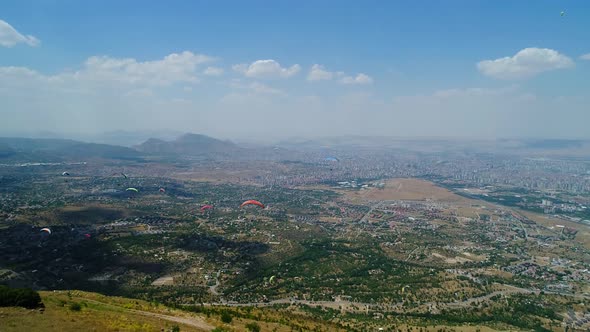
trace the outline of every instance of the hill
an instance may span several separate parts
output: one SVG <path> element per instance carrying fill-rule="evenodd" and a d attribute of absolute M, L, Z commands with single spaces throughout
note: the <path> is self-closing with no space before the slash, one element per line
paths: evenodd
<path fill-rule="evenodd" d="M 151 331 L 255 331 L 257 326 L 259 331 L 271 331 L 284 332 L 291 331 L 295 326 L 308 330 L 319 328 L 323 331 L 344 331 L 329 324 L 323 324 L 307 317 L 278 312 L 272 309 L 260 309 L 252 308 L 241 310 L 236 308 L 210 307 L 196 307 L 200 313 L 189 312 L 164 306 L 156 303 L 121 297 L 106 296 L 95 293 L 73 290 L 71 291 L 43 291 L 39 293 L 46 308 L 33 310 L 17 307 L 0 307 L 0 325 L 4 331 Z"/>
<path fill-rule="evenodd" d="M 117 159 L 127 160 L 128 159 L 138 159 L 142 156 L 138 151 L 125 147 L 105 144 L 87 143 L 73 140 L 59 139 L 12 138 L 0 138 L 0 159 L 7 159 L 29 161 L 53 161 L 76 160 L 94 158 Z"/>
<path fill-rule="evenodd" d="M 136 147 L 137 150 L 145 153 L 163 155 L 174 155 L 197 156 L 202 156 L 214 154 L 219 155 L 232 155 L 243 151 L 244 150 L 231 142 L 219 140 L 205 135 L 193 134 L 189 133 L 181 136 L 172 141 L 168 141 L 151 138 Z"/>
<path fill-rule="evenodd" d="M 0 323 L 3 327 L 2 331 L 110 331 L 124 330 L 149 331 L 171 330 L 174 326 L 178 326 L 181 331 L 209 331 L 213 329 L 214 325 L 197 315 L 170 309 L 161 305 L 153 304 L 144 301 L 113 297 L 108 297 L 92 293 L 76 291 L 59 291 L 55 292 L 40 292 L 45 308 L 37 310 L 30 310 L 16 307 L 0 308 Z"/>

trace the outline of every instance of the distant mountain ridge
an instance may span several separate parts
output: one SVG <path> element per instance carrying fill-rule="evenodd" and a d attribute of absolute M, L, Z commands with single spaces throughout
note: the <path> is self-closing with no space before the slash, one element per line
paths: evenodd
<path fill-rule="evenodd" d="M 244 149 L 229 141 L 224 141 L 210 137 L 205 135 L 188 133 L 183 135 L 172 141 L 167 141 L 160 139 L 150 138 L 143 143 L 135 147 L 138 151 L 149 154 L 172 155 L 177 155 L 200 156 L 212 154 L 220 154 L 225 155 L 241 153 Z"/>
<path fill-rule="evenodd" d="M 99 158 L 112 159 L 137 159 L 141 157 L 140 153 L 133 149 L 125 147 L 113 145 L 90 143 L 64 139 L 47 139 L 25 138 L 0 138 L 0 158 L 8 158 L 22 160 L 30 160 L 39 161 L 43 160 L 50 161 L 58 161 L 62 160 Z"/>

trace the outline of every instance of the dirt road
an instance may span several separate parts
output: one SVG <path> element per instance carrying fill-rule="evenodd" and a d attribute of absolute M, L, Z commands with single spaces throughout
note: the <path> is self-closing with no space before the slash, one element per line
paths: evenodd
<path fill-rule="evenodd" d="M 145 316 L 149 316 L 169 321 L 187 325 L 200 329 L 204 331 L 210 331 L 215 328 L 215 327 L 207 323 L 202 319 L 198 317 L 180 317 L 167 315 L 151 312 L 133 309 L 127 309 L 123 307 L 94 300 L 86 298 L 80 298 L 80 300 L 88 302 L 92 302 L 100 305 L 113 307 L 127 312 Z"/>

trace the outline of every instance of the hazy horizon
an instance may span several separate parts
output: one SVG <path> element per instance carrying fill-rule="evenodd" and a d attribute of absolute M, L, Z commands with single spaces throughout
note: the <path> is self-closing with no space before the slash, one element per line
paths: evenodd
<path fill-rule="evenodd" d="M 17 132 L 0 135 L 0 138 L 21 138 L 44 139 L 62 139 L 114 145 L 131 146 L 138 145 L 152 138 L 168 141 L 173 141 L 182 136 L 188 134 L 204 135 L 216 139 L 241 144 L 252 144 L 269 145 L 287 143 L 302 143 L 308 141 L 322 142 L 328 140 L 359 139 L 383 139 L 393 142 L 397 141 L 422 142 L 434 141 L 463 143 L 468 142 L 490 143 L 502 141 L 524 141 L 531 140 L 536 141 L 569 140 L 574 141 L 579 140 L 590 141 L 588 138 L 565 137 L 465 137 L 443 136 L 404 136 L 382 135 L 327 135 L 321 136 L 317 135 L 303 136 L 237 136 L 231 137 L 210 135 L 205 133 L 166 131 L 113 131 L 98 133 L 65 133 L 43 132 Z"/>
<path fill-rule="evenodd" d="M 579 41 L 590 40 L 590 7 L 583 1 L 567 1 L 567 15 L 559 15 L 563 8 L 550 1 L 511 3 L 464 3 L 460 6 L 427 2 L 377 2 L 364 4 L 335 2 L 266 5 L 262 2 L 175 2 L 171 5 L 109 2 L 99 4 L 11 1 L 0 17 L 0 135 L 8 136 L 45 131 L 68 137 L 98 136 L 110 131 L 197 133 L 223 139 L 248 139 L 273 141 L 295 137 L 367 136 L 477 138 L 590 138 L 587 128 L 590 84 L 590 48 Z M 430 6 L 430 11 L 421 10 L 420 4 Z"/>

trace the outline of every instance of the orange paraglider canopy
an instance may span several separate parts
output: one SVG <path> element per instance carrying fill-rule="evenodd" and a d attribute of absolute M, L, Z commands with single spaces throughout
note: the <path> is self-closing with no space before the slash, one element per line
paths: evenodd
<path fill-rule="evenodd" d="M 265 205 L 258 201 L 254 200 L 248 200 L 244 202 L 240 205 L 240 208 L 245 206 L 248 205 L 255 205 L 259 206 L 264 209 L 265 207 Z"/>

